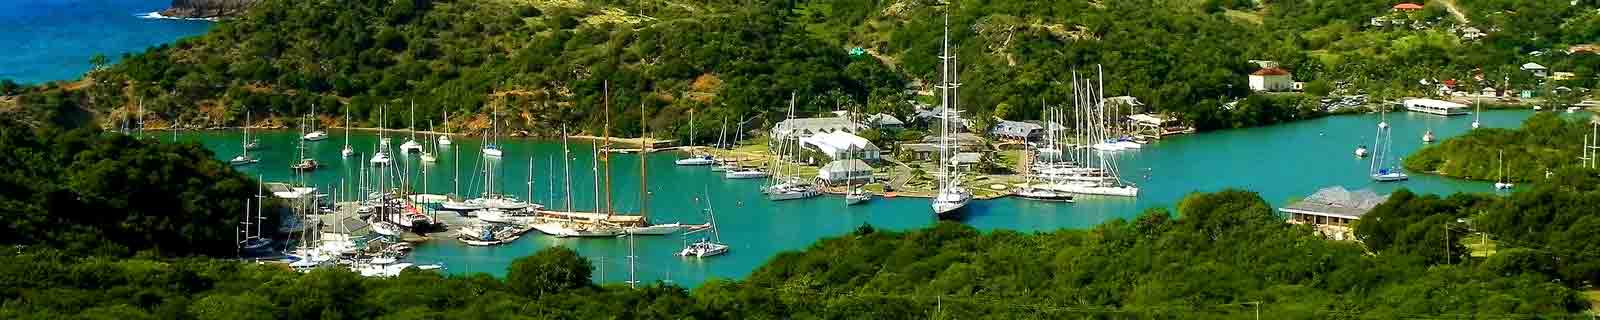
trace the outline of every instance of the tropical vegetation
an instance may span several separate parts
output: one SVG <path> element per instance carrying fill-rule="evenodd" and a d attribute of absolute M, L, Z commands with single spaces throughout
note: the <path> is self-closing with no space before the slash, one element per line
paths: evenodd
<path fill-rule="evenodd" d="M 1408 171 L 1425 172 L 1456 178 L 1493 181 L 1501 179 L 1502 155 L 1503 159 L 1505 181 L 1516 182 L 1549 182 L 1550 174 L 1562 168 L 1581 166 L 1583 139 L 1594 132 L 1589 118 L 1568 117 L 1558 113 L 1540 113 L 1524 121 L 1520 128 L 1512 129 L 1490 128 L 1475 129 L 1463 135 L 1449 139 L 1437 144 L 1427 146 L 1404 159 L 1403 164 Z"/>

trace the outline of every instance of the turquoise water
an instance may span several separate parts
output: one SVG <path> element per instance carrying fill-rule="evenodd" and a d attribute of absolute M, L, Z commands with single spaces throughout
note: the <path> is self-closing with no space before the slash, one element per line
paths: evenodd
<path fill-rule="evenodd" d="M 1035 231 L 1090 227 L 1109 219 L 1133 217 L 1148 207 L 1171 207 L 1187 193 L 1236 188 L 1254 191 L 1276 206 L 1333 185 L 1389 192 L 1400 186 L 1427 193 L 1492 192 L 1490 184 L 1416 174 L 1407 182 L 1379 184 L 1367 180 L 1368 162 L 1352 157 L 1356 145 L 1371 145 L 1378 115 L 1347 115 L 1259 128 L 1231 130 L 1172 138 L 1117 156 L 1127 178 L 1143 187 L 1138 199 L 1084 196 L 1072 204 L 1043 203 L 1014 199 L 975 201 L 965 222 L 978 228 Z M 649 157 L 652 221 L 701 223 L 698 207 L 704 194 L 710 194 L 725 241 L 734 246 L 728 255 L 704 259 L 684 259 L 673 255 L 683 244 L 677 236 L 639 237 L 637 244 L 639 278 L 695 286 L 710 278 L 742 278 L 780 251 L 803 249 L 821 238 L 842 235 L 867 222 L 879 228 L 905 230 L 934 224 L 926 199 L 875 199 L 867 205 L 847 206 L 837 196 L 785 202 L 765 201 L 757 190 L 760 181 L 724 180 L 704 167 L 674 167 L 675 154 L 659 153 Z M 443 262 L 451 272 L 483 272 L 500 275 L 512 260 L 552 245 L 570 246 L 597 263 L 608 283 L 626 279 L 627 241 L 619 239 L 562 239 L 532 234 L 509 245 L 488 248 L 470 247 L 451 241 L 437 241 L 418 246 L 413 256 L 420 262 Z M 556 141 L 502 140 L 507 157 L 492 163 L 504 183 L 496 187 L 521 197 L 528 192 L 528 164 L 534 164 L 533 199 L 562 208 L 560 190 L 552 195 L 551 177 L 559 187 L 562 171 L 549 165 L 552 156 L 559 160 L 560 145 Z M 453 172 L 460 172 L 462 193 L 471 194 L 481 191 L 483 166 L 478 159 L 479 140 L 457 137 L 455 146 L 439 152 L 439 162 L 429 167 L 428 192 L 445 193 L 452 189 Z M 1409 154 L 1422 146 L 1421 135 L 1431 128 L 1442 141 L 1470 130 L 1471 116 L 1446 118 L 1404 113 L 1391 115 L 1395 154 Z M 268 132 L 259 137 L 273 149 L 257 152 L 262 163 L 241 170 L 279 181 L 294 178 L 288 167 L 296 158 L 294 132 Z M 310 152 L 328 167 L 309 176 L 310 181 L 324 187 L 337 186 L 340 177 L 367 159 L 341 159 L 342 133 L 334 130 L 332 139 L 311 144 Z M 615 201 L 617 208 L 634 212 L 638 197 L 638 155 L 613 155 Z M 573 145 L 573 184 L 577 209 L 593 208 L 590 147 L 586 142 Z M 201 134 L 190 133 L 178 139 L 200 141 L 217 152 L 218 159 L 232 158 L 238 151 L 239 132 L 210 132 Z M 1483 114 L 1484 127 L 1517 127 L 1532 111 L 1496 111 Z M 370 132 L 352 135 L 352 143 L 360 150 L 373 150 L 377 140 Z M 416 165 L 416 156 L 406 156 L 401 164 Z M 395 135 L 396 146 L 406 138 Z"/>
<path fill-rule="evenodd" d="M 39 83 L 56 80 L 69 80 L 77 78 L 90 69 L 90 59 L 96 54 L 103 54 L 114 61 L 124 53 L 142 51 L 148 47 L 171 42 L 181 37 L 202 34 L 209 28 L 211 22 L 146 19 L 138 15 L 163 9 L 170 4 L 171 0 L 8 0 L 0 2 L 0 53 L 0 79 L 9 79 L 22 83 Z"/>

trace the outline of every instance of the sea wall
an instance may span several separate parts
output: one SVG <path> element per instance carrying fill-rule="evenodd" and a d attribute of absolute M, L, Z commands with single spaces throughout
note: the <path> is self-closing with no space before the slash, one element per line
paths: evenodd
<path fill-rule="evenodd" d="M 249 7 L 260 0 L 173 0 L 169 8 L 160 12 L 161 16 L 172 18 L 219 18 L 241 13 Z"/>

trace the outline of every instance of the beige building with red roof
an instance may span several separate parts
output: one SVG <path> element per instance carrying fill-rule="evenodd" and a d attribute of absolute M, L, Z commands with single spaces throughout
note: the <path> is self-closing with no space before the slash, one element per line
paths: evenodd
<path fill-rule="evenodd" d="M 1283 68 L 1262 68 L 1249 75 L 1249 85 L 1251 90 L 1258 91 L 1289 91 L 1294 89 L 1294 84 L 1291 73 Z"/>

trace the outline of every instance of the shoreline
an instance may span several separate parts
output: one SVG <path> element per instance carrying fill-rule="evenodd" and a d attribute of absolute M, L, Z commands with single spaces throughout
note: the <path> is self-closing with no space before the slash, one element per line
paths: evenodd
<path fill-rule="evenodd" d="M 218 17 L 198 18 L 175 17 L 162 15 L 160 10 L 139 14 L 135 14 L 134 16 L 142 19 L 161 20 L 190 21 L 197 21 L 218 22 L 222 19 Z"/>

